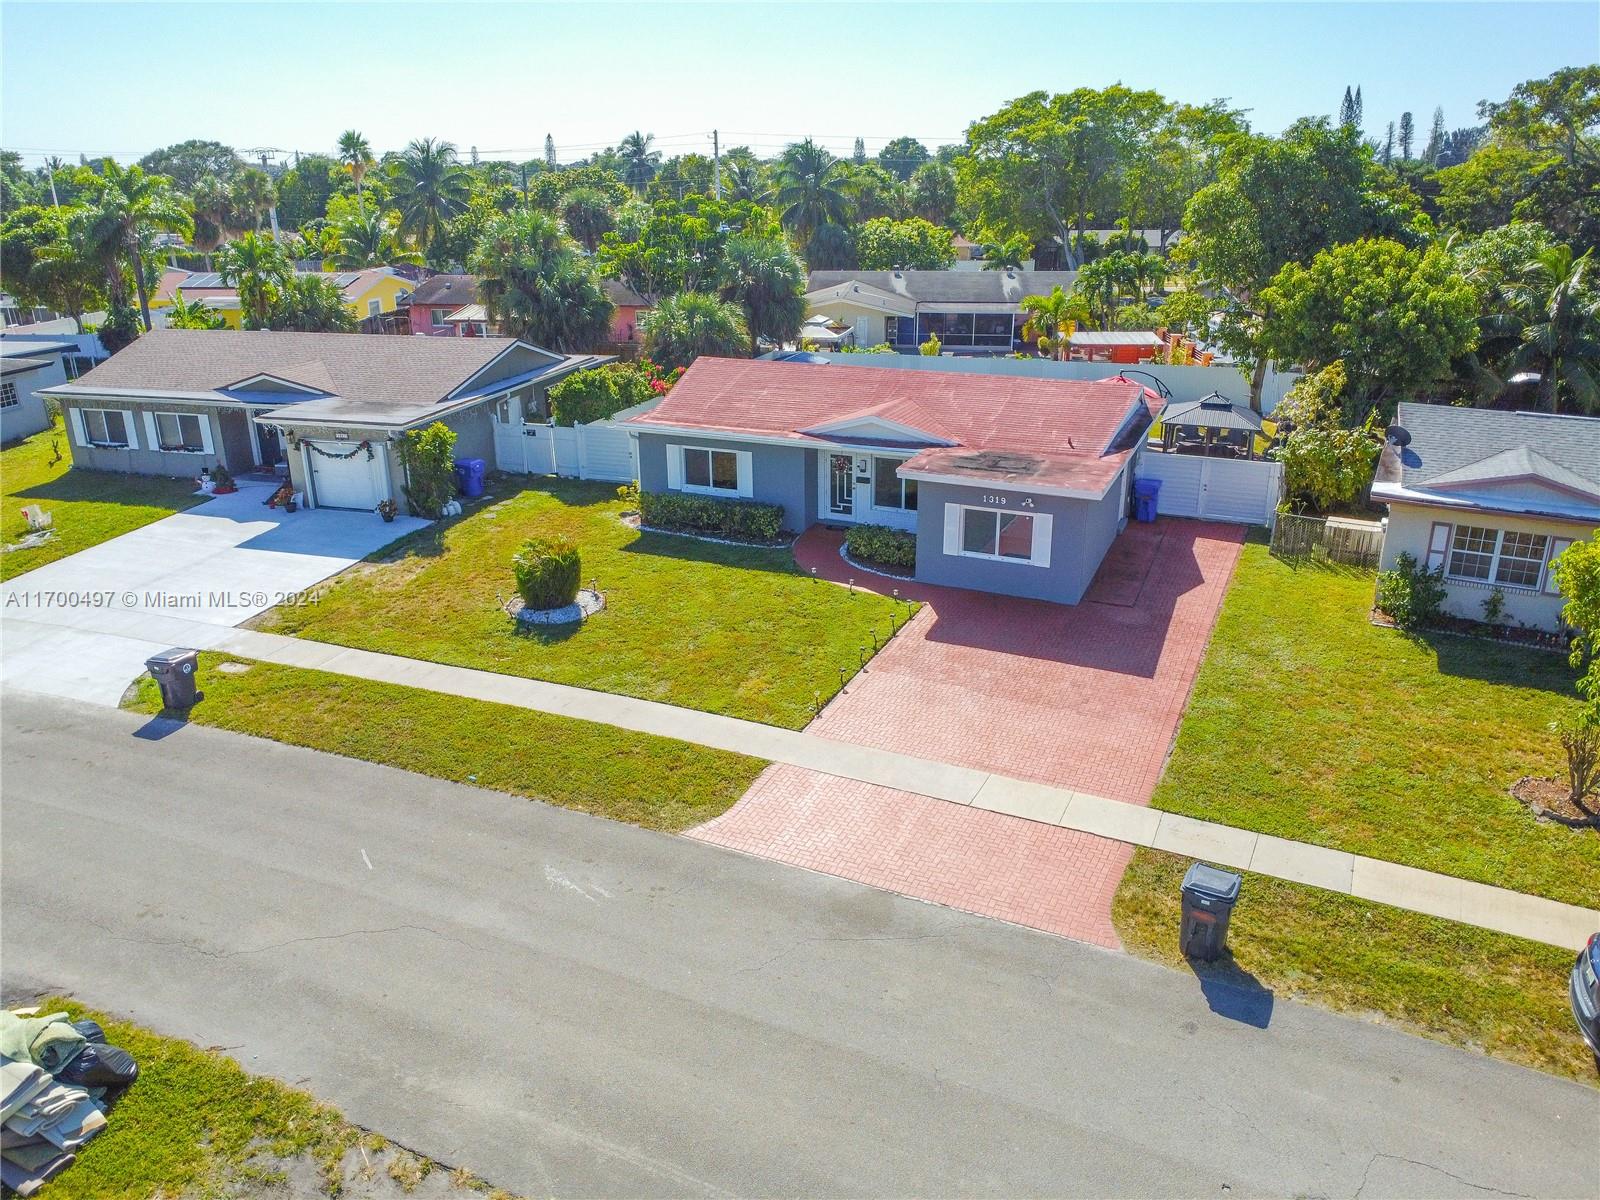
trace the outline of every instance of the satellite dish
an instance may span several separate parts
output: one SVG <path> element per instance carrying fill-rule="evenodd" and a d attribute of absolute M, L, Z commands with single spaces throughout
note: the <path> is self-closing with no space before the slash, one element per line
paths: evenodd
<path fill-rule="evenodd" d="M 1412 437 L 1408 430 L 1397 424 L 1391 424 L 1385 431 L 1386 440 L 1390 443 L 1402 448 L 1406 447 L 1411 443 Z"/>

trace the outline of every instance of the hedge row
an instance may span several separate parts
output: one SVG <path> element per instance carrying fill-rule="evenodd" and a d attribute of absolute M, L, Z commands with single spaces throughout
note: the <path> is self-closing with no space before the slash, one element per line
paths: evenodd
<path fill-rule="evenodd" d="M 879 525 L 855 525 L 850 527 L 846 535 L 846 549 L 851 558 L 861 562 L 908 570 L 914 569 L 916 560 L 916 536 L 912 533 Z"/>
<path fill-rule="evenodd" d="M 731 500 L 678 492 L 644 492 L 638 497 L 642 524 L 660 529 L 689 532 L 738 540 L 773 542 L 779 538 L 784 514 L 782 506 L 749 500 Z"/>

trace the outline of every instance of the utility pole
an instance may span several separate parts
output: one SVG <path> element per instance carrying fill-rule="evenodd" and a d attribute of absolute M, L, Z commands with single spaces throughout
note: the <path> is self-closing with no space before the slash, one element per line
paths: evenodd
<path fill-rule="evenodd" d="M 717 200 L 721 200 L 722 196 L 719 131 L 715 129 L 712 132 L 714 155 L 714 195 Z"/>
<path fill-rule="evenodd" d="M 269 208 L 270 224 L 274 242 L 281 240 L 276 207 L 276 184 L 273 188 L 274 196 L 273 201 Z M 258 153 L 262 171 L 270 176 L 268 168 L 268 153 L 278 153 L 276 149 L 262 147 L 249 152 Z"/>
<path fill-rule="evenodd" d="M 523 203 L 526 204 L 528 199 L 528 175 L 527 162 L 521 163 L 521 187 Z"/>

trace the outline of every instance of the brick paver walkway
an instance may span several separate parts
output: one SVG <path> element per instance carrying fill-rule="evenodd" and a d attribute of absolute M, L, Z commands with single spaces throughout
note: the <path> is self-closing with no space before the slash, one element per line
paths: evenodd
<path fill-rule="evenodd" d="M 1148 804 L 1176 730 L 1243 541 L 1240 527 L 1164 519 L 1152 526 L 1131 525 L 1120 537 L 1087 601 L 1072 607 L 882 579 L 854 571 L 837 555 L 840 535 L 815 527 L 795 547 L 801 566 L 823 576 L 924 600 L 924 609 L 808 728 L 810 733 L 1138 803 Z M 690 834 L 708 841 L 1104 945 L 1117 945 L 1110 921 L 1110 901 L 1131 853 L 1127 846 L 1001 814 L 936 804 L 918 795 L 778 766 L 765 772 L 732 810 Z"/>

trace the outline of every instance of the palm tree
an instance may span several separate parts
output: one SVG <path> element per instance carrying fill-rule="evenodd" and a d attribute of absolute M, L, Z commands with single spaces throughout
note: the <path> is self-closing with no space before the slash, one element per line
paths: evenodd
<path fill-rule="evenodd" d="M 231 200 L 232 206 L 239 214 L 252 220 L 254 232 L 260 234 L 263 218 L 272 208 L 276 201 L 276 189 L 269 175 L 259 168 L 246 168 L 233 180 Z"/>
<path fill-rule="evenodd" d="M 1539 375 L 1539 402 L 1544 411 L 1555 412 L 1564 398 L 1586 414 L 1600 408 L 1600 293 L 1587 278 L 1593 266 L 1593 250 L 1576 257 L 1570 245 L 1558 245 L 1535 252 L 1505 289 L 1510 311 L 1488 319 L 1486 331 L 1492 336 L 1515 337 L 1515 346 L 1501 367 L 1504 374 L 1536 370 Z"/>
<path fill-rule="evenodd" d="M 810 137 L 785 149 L 776 169 L 773 200 L 779 211 L 783 225 L 795 232 L 801 242 L 807 242 L 817 228 L 827 225 L 846 225 L 852 212 L 847 165 L 816 144 Z"/>
<path fill-rule="evenodd" d="M 204 255 L 208 272 L 212 268 L 212 255 L 224 239 L 231 217 L 231 200 L 227 186 L 214 175 L 206 175 L 197 181 L 191 199 L 194 212 L 194 228 L 191 243 L 193 248 Z"/>
<path fill-rule="evenodd" d="M 735 161 L 724 168 L 723 181 L 724 196 L 729 200 L 762 203 L 767 199 L 768 191 L 760 166 L 756 162 Z"/>
<path fill-rule="evenodd" d="M 400 230 L 426 252 L 431 252 L 443 234 L 447 223 L 466 208 L 471 192 L 471 174 L 457 161 L 457 149 L 451 142 L 425 138 L 412 141 L 394 164 L 394 201 L 400 215 Z"/>
<path fill-rule="evenodd" d="M 108 157 L 94 182 L 95 200 L 72 225 L 74 241 L 105 270 L 111 305 L 126 304 L 127 291 L 125 267 L 132 272 L 145 331 L 151 328 L 145 265 L 146 239 L 157 230 L 190 234 L 193 230 L 193 220 L 167 177 L 148 174 L 136 164 L 125 169 Z"/>
<path fill-rule="evenodd" d="M 805 268 L 784 240 L 753 237 L 737 237 L 729 240 L 723 252 L 723 298 L 737 303 L 742 307 L 750 341 L 750 356 L 758 355 L 761 338 L 779 344 L 798 336 L 806 311 L 805 293 L 807 276 Z"/>
<path fill-rule="evenodd" d="M 695 292 L 684 292 L 663 300 L 651 311 L 642 315 L 645 355 L 667 369 L 689 366 L 699 356 L 738 357 L 745 353 L 749 336 L 744 318 L 736 305 L 713 296 Z"/>
<path fill-rule="evenodd" d="M 1024 296 L 1018 307 L 1029 316 L 1022 332 L 1025 340 L 1036 341 L 1042 351 L 1052 354 L 1058 360 L 1065 360 L 1072 329 L 1075 324 L 1088 318 L 1088 308 L 1081 295 L 1067 293 L 1058 285 L 1047 295 Z"/>
<path fill-rule="evenodd" d="M 624 164 L 624 180 L 637 191 L 642 193 L 656 173 L 661 159 L 661 153 L 652 149 L 653 135 L 636 131 L 623 138 L 616 151 Z"/>
<path fill-rule="evenodd" d="M 275 330 L 307 332 L 354 332 L 356 321 L 345 301 L 342 291 L 332 278 L 314 273 L 289 276 L 275 292 L 263 327 Z"/>
<path fill-rule="evenodd" d="M 607 338 L 614 309 L 590 260 L 585 259 L 554 217 L 541 211 L 519 208 L 489 220 L 469 258 L 469 267 L 480 276 L 479 292 L 492 319 L 507 333 L 552 350 L 570 353 L 590 350 Z"/>
<path fill-rule="evenodd" d="M 561 215 L 569 233 L 592 254 L 595 250 L 601 237 L 615 227 L 615 219 L 608 199 L 599 189 L 591 187 L 576 187 L 566 194 L 561 203 Z"/>
<path fill-rule="evenodd" d="M 375 163 L 370 144 L 364 135 L 352 129 L 342 133 L 338 141 L 337 150 L 338 161 L 349 171 L 357 187 L 358 211 L 364 218 L 364 201 L 363 180 L 368 171 Z"/>
<path fill-rule="evenodd" d="M 356 269 L 396 263 L 420 263 L 423 257 L 401 245 L 393 214 L 376 212 L 348 217 L 333 224 L 332 231 L 335 248 L 332 258 L 333 265 L 345 269 Z"/>
<path fill-rule="evenodd" d="M 222 314 L 206 307 L 202 301 L 185 301 L 181 289 L 175 292 L 174 302 L 165 312 L 166 327 L 173 329 L 218 330 L 225 327 L 225 320 Z"/>
<path fill-rule="evenodd" d="M 244 323 L 247 328 L 259 329 L 266 328 L 279 293 L 293 275 L 292 268 L 280 244 L 255 232 L 248 232 L 243 237 L 224 246 L 218 256 L 218 268 L 224 283 L 237 288 Z"/>
<path fill-rule="evenodd" d="M 984 262 L 984 270 L 1020 270 L 1034 254 L 1033 240 L 1026 235 L 1018 233 L 998 243 L 991 243 L 985 247 Z"/>

